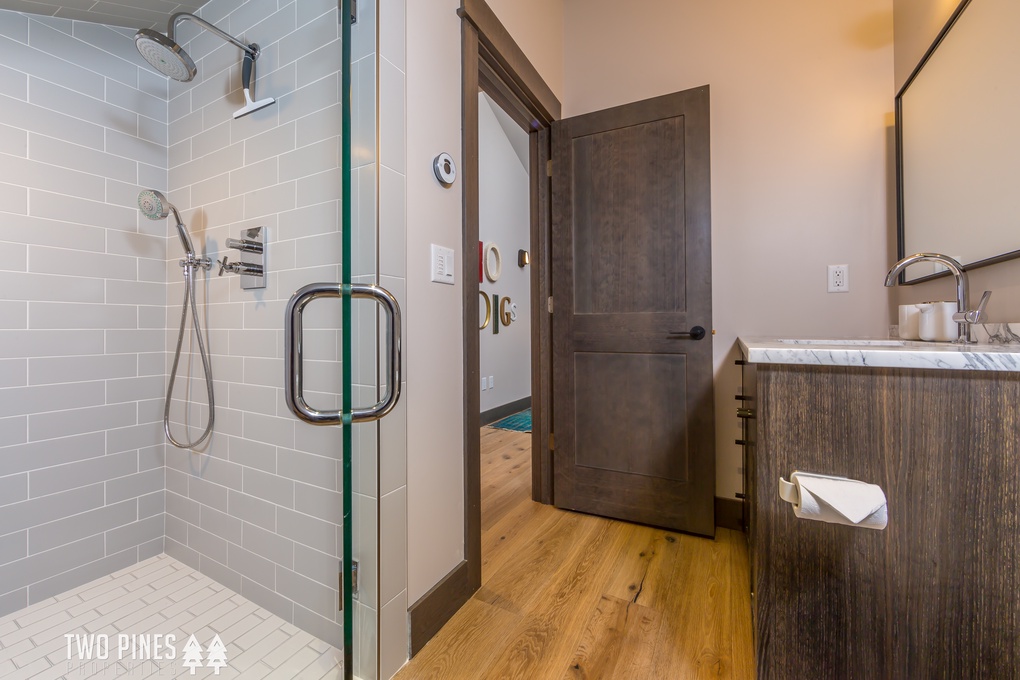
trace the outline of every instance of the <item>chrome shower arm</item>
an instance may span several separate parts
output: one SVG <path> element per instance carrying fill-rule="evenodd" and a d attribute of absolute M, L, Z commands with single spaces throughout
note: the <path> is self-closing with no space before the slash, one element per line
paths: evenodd
<path fill-rule="evenodd" d="M 175 33 L 178 25 L 187 20 L 195 22 L 206 29 L 222 38 L 222 39 L 235 45 L 241 49 L 253 59 L 257 59 L 259 52 L 257 45 L 246 45 L 234 37 L 220 29 L 214 25 L 190 13 L 184 12 L 173 14 L 168 23 L 167 37 L 171 40 L 176 41 Z"/>

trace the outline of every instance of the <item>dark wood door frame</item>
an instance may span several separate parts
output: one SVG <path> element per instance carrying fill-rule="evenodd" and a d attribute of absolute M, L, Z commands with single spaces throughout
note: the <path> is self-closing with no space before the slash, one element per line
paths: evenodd
<path fill-rule="evenodd" d="M 550 157 L 550 124 L 561 117 L 561 104 L 485 1 L 463 0 L 458 14 L 462 19 L 462 103 L 463 125 L 462 165 L 463 197 L 463 277 L 465 516 L 464 533 L 465 559 L 410 608 L 410 648 L 412 657 L 481 586 L 481 560 L 479 338 L 478 324 L 479 304 L 478 263 L 476 257 L 479 230 L 478 93 L 483 90 L 527 132 L 530 138 L 531 267 L 532 459 L 533 499 L 547 504 L 552 502 L 551 429 L 551 317 L 546 303 L 551 294 L 549 261 L 550 247 L 550 183 L 547 169 Z"/>

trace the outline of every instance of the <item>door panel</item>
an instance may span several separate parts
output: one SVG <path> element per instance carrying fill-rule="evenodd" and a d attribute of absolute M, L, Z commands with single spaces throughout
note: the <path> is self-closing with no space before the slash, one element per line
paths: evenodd
<path fill-rule="evenodd" d="M 686 356 L 679 354 L 576 353 L 575 358 L 575 418 L 577 422 L 594 423 L 611 419 L 628 423 L 628 428 L 584 427 L 576 432 L 575 465 L 594 469 L 663 478 L 683 482 L 688 480 L 688 459 L 686 392 Z M 641 437 L 641 447 L 634 446 L 635 432 Z M 606 395 L 613 395 L 610 405 Z"/>
<path fill-rule="evenodd" d="M 663 232 L 661 224 L 683 224 L 684 185 L 683 178 L 683 118 L 672 118 L 586 136 L 573 140 L 575 219 L 588 226 L 576 233 L 575 258 L 586 265 L 576 267 L 574 297 L 576 314 L 684 312 L 684 233 L 682 229 Z M 621 168 L 641 167 L 643 172 L 623 173 Z M 626 231 L 618 227 L 627 224 Z"/>
<path fill-rule="evenodd" d="M 707 535 L 714 534 L 714 427 L 711 336 L 699 340 L 675 334 L 697 325 L 711 330 L 711 285 L 708 87 L 703 87 L 557 122 L 553 126 L 553 316 L 554 503 L 561 507 Z"/>

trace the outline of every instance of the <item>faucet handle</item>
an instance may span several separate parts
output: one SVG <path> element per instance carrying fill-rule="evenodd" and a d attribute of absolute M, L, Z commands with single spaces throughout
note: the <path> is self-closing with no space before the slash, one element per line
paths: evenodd
<path fill-rule="evenodd" d="M 228 262 L 228 256 L 225 254 L 222 261 L 217 261 L 219 268 L 218 276 L 222 276 L 224 273 L 224 271 L 235 272 L 235 263 Z"/>
<path fill-rule="evenodd" d="M 991 296 L 991 291 L 985 291 L 982 296 L 976 309 L 972 310 L 968 310 L 954 314 L 953 319 L 971 324 L 987 323 L 987 315 L 985 311 Z"/>
<path fill-rule="evenodd" d="M 967 313 L 967 321 L 972 324 L 983 323 L 987 321 L 987 315 L 985 311 L 991 296 L 991 291 L 985 291 L 980 300 L 977 309 Z"/>

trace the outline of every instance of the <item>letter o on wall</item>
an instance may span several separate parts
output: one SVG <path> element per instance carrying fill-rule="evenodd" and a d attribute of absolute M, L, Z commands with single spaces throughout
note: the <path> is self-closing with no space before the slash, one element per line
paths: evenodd
<path fill-rule="evenodd" d="M 501 275 L 502 264 L 501 253 L 498 247 L 495 243 L 491 242 L 485 245 L 483 253 L 483 262 L 485 275 L 488 281 L 493 283 L 497 282 Z M 490 261 L 490 252 L 493 257 Z M 494 259 L 494 264 L 489 263 Z"/>

